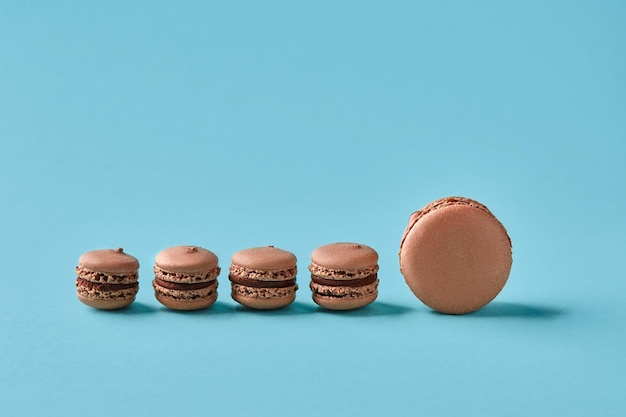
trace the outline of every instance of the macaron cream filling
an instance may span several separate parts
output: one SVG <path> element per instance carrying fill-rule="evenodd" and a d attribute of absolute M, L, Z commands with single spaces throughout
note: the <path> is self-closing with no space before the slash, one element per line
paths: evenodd
<path fill-rule="evenodd" d="M 233 283 L 250 287 L 257 288 L 281 288 L 292 287 L 296 285 L 296 281 L 295 277 L 291 279 L 275 281 L 252 279 L 246 277 L 238 276 L 234 274 L 229 274 L 229 280 Z"/>
<path fill-rule="evenodd" d="M 358 287 L 362 286 L 369 285 L 377 281 L 377 273 L 375 273 L 366 277 L 357 279 L 350 280 L 330 279 L 311 274 L 311 279 L 314 283 L 327 286 L 343 286 Z"/>
<path fill-rule="evenodd" d="M 321 278 L 331 278 L 337 280 L 342 280 L 346 281 L 366 278 L 376 274 L 377 274 L 380 266 L 376 265 L 366 268 L 361 268 L 355 271 L 350 271 L 328 268 L 318 265 L 312 261 L 308 268 L 312 275 Z"/>
<path fill-rule="evenodd" d="M 355 287 L 343 286 L 335 286 L 323 285 L 313 282 L 310 283 L 311 290 L 318 296 L 333 298 L 360 298 L 377 292 L 378 278 L 372 283 Z"/>

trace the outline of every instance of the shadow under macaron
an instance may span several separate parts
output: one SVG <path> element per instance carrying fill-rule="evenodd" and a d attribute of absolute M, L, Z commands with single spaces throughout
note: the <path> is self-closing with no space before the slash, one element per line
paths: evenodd
<path fill-rule="evenodd" d="M 147 304 L 135 301 L 129 305 L 123 308 L 111 310 L 94 309 L 92 311 L 104 314 L 125 315 L 142 315 L 154 313 L 158 311 L 157 307 Z"/>
<path fill-rule="evenodd" d="M 458 316 L 473 318 L 515 318 L 522 319 L 545 320 L 555 319 L 562 315 L 566 314 L 566 310 L 556 307 L 537 305 L 533 305 L 518 303 L 495 301 L 476 311 Z M 431 309 L 431 313 L 442 316 L 450 316 L 450 314 L 441 313 Z"/>
<path fill-rule="evenodd" d="M 295 301 L 290 304 L 284 307 L 276 309 L 270 309 L 266 310 L 250 308 L 242 305 L 238 305 L 234 307 L 234 311 L 245 313 L 253 313 L 261 315 L 270 316 L 287 316 L 311 314 L 316 312 L 316 306 L 304 303 L 297 301 Z"/>
<path fill-rule="evenodd" d="M 340 316 L 365 317 L 388 316 L 395 316 L 409 313 L 415 310 L 413 308 L 402 305 L 384 302 L 376 301 L 368 305 L 357 309 L 349 310 L 332 310 L 317 306 L 315 312 Z"/>
<path fill-rule="evenodd" d="M 178 310 L 169 308 L 165 306 L 161 306 L 157 309 L 162 312 L 173 314 L 195 316 L 211 316 L 232 314 L 235 313 L 235 306 L 220 301 L 216 301 L 215 303 L 210 306 L 206 308 L 195 310 Z"/>

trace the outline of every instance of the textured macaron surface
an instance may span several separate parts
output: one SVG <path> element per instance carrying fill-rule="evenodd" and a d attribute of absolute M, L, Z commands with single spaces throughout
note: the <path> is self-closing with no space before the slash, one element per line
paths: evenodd
<path fill-rule="evenodd" d="M 318 277 L 341 280 L 351 280 L 365 278 L 377 273 L 378 269 L 378 253 L 372 248 L 362 244 L 343 242 L 339 242 L 321 246 L 314 250 L 311 256 L 311 263 L 308 268 L 312 274 Z"/>
<path fill-rule="evenodd" d="M 78 263 L 78 268 L 95 272 L 108 273 L 112 275 L 123 275 L 136 272 L 139 268 L 139 263 L 136 258 L 124 252 L 120 247 L 116 249 L 100 249 L 87 252 L 80 256 Z"/>
<path fill-rule="evenodd" d="M 432 202 L 419 211 L 412 214 L 402 239 L 400 251 L 400 269 L 409 287 L 420 300 L 433 309 L 444 313 L 461 314 L 476 310 L 487 304 L 500 292 L 509 276 L 512 263 L 511 242 L 505 228 L 485 206 L 473 200 L 460 197 L 449 197 Z"/>

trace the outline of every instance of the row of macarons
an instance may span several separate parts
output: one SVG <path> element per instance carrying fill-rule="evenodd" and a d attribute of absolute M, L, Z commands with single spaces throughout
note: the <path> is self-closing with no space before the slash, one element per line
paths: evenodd
<path fill-rule="evenodd" d="M 478 310 L 495 298 L 507 282 L 513 262 L 511 240 L 504 226 L 484 204 L 469 198 L 452 196 L 433 201 L 410 215 L 408 224 L 401 238 L 399 256 L 400 271 L 412 293 L 426 305 L 439 312 L 450 314 L 463 314 Z M 334 243 L 319 247 L 312 254 L 309 268 L 311 275 L 310 287 L 314 301 L 322 307 L 337 310 L 350 310 L 368 305 L 376 299 L 378 292 L 378 254 L 370 246 L 354 243 Z M 296 257 L 290 252 L 269 246 L 242 250 L 233 255 L 228 277 L 231 283 L 231 296 L 238 302 L 253 309 L 273 309 L 286 306 L 293 302 L 298 288 L 296 281 Z M 155 257 L 153 286 L 156 298 L 167 307 L 179 310 L 193 310 L 205 308 L 214 303 L 217 297 L 217 278 L 220 273 L 217 256 L 208 250 L 195 246 L 176 246 L 164 250 Z M 120 249 L 85 252 L 78 261 L 76 286 L 79 299 L 94 308 L 115 309 L 131 305 L 138 291 L 138 261 Z"/>
<path fill-rule="evenodd" d="M 372 247 L 357 243 L 339 242 L 318 247 L 311 255 L 311 262 L 308 268 L 311 274 L 310 285 L 313 301 L 321 307 L 333 310 L 350 310 L 366 306 L 376 299 L 378 292 L 378 254 Z M 267 310 L 285 307 L 294 301 L 298 290 L 296 256 L 291 252 L 271 246 L 244 249 L 233 254 L 228 273 L 232 298 L 237 302 L 252 309 Z M 177 310 L 197 310 L 209 307 L 217 300 L 218 277 L 221 271 L 217 256 L 209 250 L 198 246 L 174 246 L 163 250 L 156 255 L 153 268 L 154 276 L 152 283 L 156 299 L 166 307 Z M 85 304 L 95 308 L 108 310 L 124 308 L 132 304 L 139 290 L 138 278 L 139 262 L 135 257 L 118 248 L 93 250 L 82 254 L 76 267 L 76 286 L 78 299 Z"/>

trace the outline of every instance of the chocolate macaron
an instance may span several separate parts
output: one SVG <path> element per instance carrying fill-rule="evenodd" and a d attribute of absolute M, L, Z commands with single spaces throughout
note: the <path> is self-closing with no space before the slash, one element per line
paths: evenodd
<path fill-rule="evenodd" d="M 469 198 L 457 197 L 447 197 L 432 202 L 410 216 L 409 223 L 402 237 L 399 256 L 401 272 L 413 293 L 426 305 L 439 312 L 450 314 L 464 314 L 480 309 L 497 296 L 504 286 L 509 276 L 512 264 L 512 246 L 507 231 L 497 218 L 482 204 Z"/>
<path fill-rule="evenodd" d="M 270 246 L 240 250 L 233 255 L 229 273 L 232 289 L 231 295 L 234 300 L 243 305 L 253 309 L 266 310 L 281 308 L 291 304 L 295 299 L 295 294 L 298 288 L 296 281 L 297 267 L 297 260 L 295 255 L 287 251 Z"/>
<path fill-rule="evenodd" d="M 96 250 L 84 253 L 79 259 L 78 264 L 75 269 L 77 277 L 76 281 L 77 295 L 80 301 L 94 308 L 111 310 L 123 308 L 129 305 L 134 301 L 139 288 L 138 283 L 138 275 L 139 263 L 137 259 L 124 252 L 122 248 Z"/>
<path fill-rule="evenodd" d="M 312 291 L 313 301 L 320 306 L 332 310 L 349 310 L 359 308 L 371 304 L 378 296 L 378 253 L 372 248 L 363 244 L 341 242 L 321 246 L 313 251 L 309 268 L 311 275 L 310 287 Z"/>
<path fill-rule="evenodd" d="M 152 283 L 157 300 L 167 307 L 177 310 L 196 310 L 206 308 L 213 304 L 217 298 L 217 289 L 218 285 L 217 278 L 220 272 L 218 264 L 218 258 L 212 251 L 196 246 L 175 246 L 163 250 L 156 255 L 154 269 L 155 277 Z"/>

